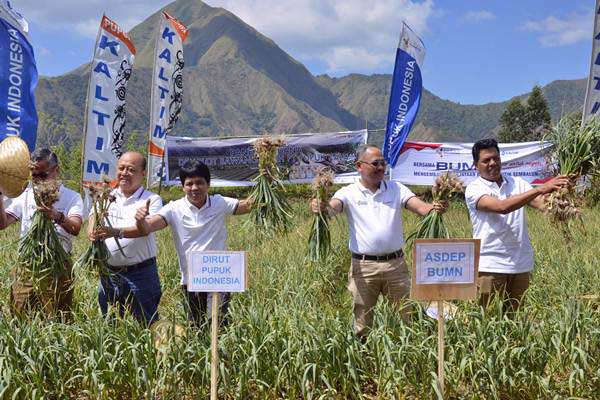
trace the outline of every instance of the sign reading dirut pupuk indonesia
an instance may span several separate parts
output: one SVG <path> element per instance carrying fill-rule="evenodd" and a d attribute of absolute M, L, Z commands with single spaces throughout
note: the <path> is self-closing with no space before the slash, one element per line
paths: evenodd
<path fill-rule="evenodd" d="M 246 253 L 242 251 L 195 251 L 190 253 L 188 267 L 188 291 L 193 292 L 241 292 L 245 291 L 247 283 L 246 274 Z"/>

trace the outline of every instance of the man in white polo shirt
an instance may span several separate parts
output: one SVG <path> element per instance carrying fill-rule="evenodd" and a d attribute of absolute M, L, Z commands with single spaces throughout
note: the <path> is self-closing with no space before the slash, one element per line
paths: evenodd
<path fill-rule="evenodd" d="M 56 289 L 49 289 L 49 293 L 37 293 L 32 283 L 20 281 L 13 270 L 13 283 L 11 289 L 11 304 L 13 309 L 17 314 L 42 308 L 48 310 L 62 312 L 68 320 L 72 302 L 71 269 L 71 261 L 65 267 L 64 279 L 59 284 Z M 76 192 L 60 185 L 58 201 L 52 207 L 39 209 L 55 222 L 55 228 L 59 239 L 65 251 L 70 254 L 72 249 L 72 242 L 79 232 L 82 224 L 83 204 L 81 196 Z M 20 196 L 14 199 L 4 211 L 2 200 L 0 200 L 0 229 L 4 229 L 18 220 L 21 220 L 20 233 L 21 238 L 29 230 L 34 212 L 38 209 L 34 197 L 33 189 L 30 185 Z M 45 148 L 39 148 L 31 154 L 32 167 L 31 174 L 34 182 L 58 179 L 59 173 L 58 159 L 55 153 Z"/>
<path fill-rule="evenodd" d="M 218 195 L 209 195 L 208 190 L 210 186 L 210 170 L 204 163 L 195 160 L 186 162 L 180 169 L 180 178 L 185 196 L 178 200 L 170 202 L 157 212 L 144 206 L 139 209 L 136 215 L 136 226 L 124 229 L 125 236 L 133 236 L 146 235 L 169 226 L 171 227 L 179 261 L 182 288 L 186 301 L 186 307 L 189 318 L 196 327 L 200 328 L 206 320 L 206 311 L 210 306 L 207 293 L 192 293 L 187 291 L 187 257 L 191 251 L 226 250 L 227 233 L 225 221 L 227 215 L 241 215 L 249 212 L 252 204 L 250 200 L 239 200 Z M 221 296 L 220 315 L 226 315 L 228 306 L 229 294 L 224 292 Z"/>
<path fill-rule="evenodd" d="M 361 178 L 357 181 L 337 191 L 329 202 L 328 213 L 332 215 L 342 212 L 346 214 L 349 226 L 349 246 L 352 256 L 348 288 L 353 296 L 354 330 L 359 337 L 364 337 L 372 325 L 374 308 L 381 293 L 394 303 L 398 304 L 409 296 L 410 281 L 402 250 L 404 243 L 402 223 L 402 210 L 405 208 L 419 215 L 423 216 L 435 209 L 444 212 L 448 204 L 440 203 L 428 204 L 419 199 L 405 186 L 396 181 L 384 181 L 386 163 L 380 150 L 376 146 L 364 145 L 357 150 L 356 159 L 356 166 Z M 319 205 L 314 198 L 311 203 L 311 208 L 314 213 L 325 208 L 325 203 Z M 402 313 L 405 320 L 409 310 L 404 306 Z"/>
<path fill-rule="evenodd" d="M 521 297 L 529 286 L 530 272 L 534 265 L 533 250 L 529 239 L 523 206 L 528 205 L 543 210 L 543 196 L 566 185 L 569 180 L 565 177 L 556 177 L 535 188 L 520 177 L 502 176 L 500 153 L 496 139 L 483 139 L 474 144 L 472 150 L 474 164 L 480 176 L 466 187 L 465 198 L 473 227 L 473 237 L 481 240 L 478 283 L 480 294 L 480 303 L 486 308 L 493 293 L 498 293 L 504 302 L 504 311 L 515 311 L 519 307 Z"/>
<path fill-rule="evenodd" d="M 88 237 L 91 241 L 104 239 L 110 253 L 108 262 L 112 273 L 108 276 L 101 276 L 98 294 L 98 301 L 103 314 L 107 313 L 109 304 L 116 306 L 121 314 L 128 309 L 137 320 L 148 325 L 159 319 L 158 306 L 162 295 L 156 260 L 157 249 L 154 235 L 139 237 L 125 234 L 124 228 L 136 224 L 135 216 L 138 208 L 147 205 L 151 213 L 156 213 L 162 206 L 162 201 L 159 196 L 143 188 L 142 184 L 145 176 L 146 161 L 143 155 L 137 152 L 125 152 L 118 161 L 117 174 L 118 188 L 111 192 L 117 200 L 109 206 L 108 219 L 114 229 L 105 229 L 93 230 L 94 222 L 92 213 L 88 225 Z"/>

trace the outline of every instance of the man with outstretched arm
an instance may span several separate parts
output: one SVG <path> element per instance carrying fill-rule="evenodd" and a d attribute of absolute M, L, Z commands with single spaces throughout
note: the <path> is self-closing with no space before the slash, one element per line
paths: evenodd
<path fill-rule="evenodd" d="M 403 253 L 404 240 L 402 224 L 402 212 L 403 208 L 423 217 L 433 210 L 444 212 L 448 206 L 446 202 L 425 203 L 417 197 L 405 186 L 398 182 L 384 180 L 386 163 L 380 149 L 371 145 L 363 145 L 358 148 L 356 155 L 356 167 L 360 175 L 359 181 L 338 190 L 328 204 L 318 204 L 315 198 L 311 202 L 311 210 L 315 213 L 326 208 L 331 216 L 343 212 L 347 215 L 349 230 L 349 247 L 352 254 L 348 287 L 353 299 L 354 329 L 357 336 L 364 338 L 372 325 L 374 308 L 381 293 L 395 304 L 399 304 L 408 297 L 410 289 L 410 281 Z M 409 309 L 405 305 L 402 309 L 403 319 L 407 319 Z"/>
<path fill-rule="evenodd" d="M 473 237 L 481 240 L 478 284 L 480 295 L 480 304 L 486 308 L 493 294 L 499 295 L 504 303 L 504 311 L 515 311 L 519 308 L 521 298 L 529 286 L 530 274 L 534 264 L 533 251 L 530 241 L 523 206 L 528 205 L 543 211 L 544 195 L 560 188 L 567 184 L 568 178 L 561 176 L 551 179 L 545 183 L 534 188 L 523 179 L 502 174 L 502 167 L 498 143 L 493 139 L 483 139 L 473 144 L 472 153 L 475 166 L 480 176 L 468 185 L 465 192 L 465 198 L 473 227 Z"/>
<path fill-rule="evenodd" d="M 207 312 L 210 305 L 207 293 L 192 293 L 187 290 L 188 258 L 190 251 L 214 251 L 227 250 L 227 231 L 225 222 L 228 215 L 239 215 L 247 213 L 251 210 L 252 200 L 240 200 L 219 195 L 208 195 L 211 177 L 209 169 L 204 163 L 195 160 L 186 162 L 180 169 L 180 179 L 185 196 L 164 206 L 158 211 L 153 210 L 146 205 L 139 208 L 135 215 L 136 224 L 124 229 L 124 237 L 134 237 L 147 235 L 170 226 L 172 230 L 181 273 L 181 286 L 185 299 L 185 306 L 190 320 L 198 329 L 205 323 Z M 220 293 L 220 315 L 225 316 L 227 312 L 229 299 L 229 293 Z"/>

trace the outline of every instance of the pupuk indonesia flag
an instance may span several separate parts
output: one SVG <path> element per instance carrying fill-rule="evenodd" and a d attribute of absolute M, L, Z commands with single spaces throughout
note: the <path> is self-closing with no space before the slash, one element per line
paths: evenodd
<path fill-rule="evenodd" d="M 404 22 L 396 55 L 395 66 L 392 81 L 385 137 L 383 147 L 383 153 L 386 160 L 392 167 L 396 165 L 400 152 L 416 118 L 419 109 L 422 87 L 421 65 L 425 56 L 425 48 L 421 39 L 407 26 Z"/>

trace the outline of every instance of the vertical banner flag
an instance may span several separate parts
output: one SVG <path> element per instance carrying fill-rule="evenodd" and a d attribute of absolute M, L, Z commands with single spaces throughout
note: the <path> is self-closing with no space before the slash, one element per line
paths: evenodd
<path fill-rule="evenodd" d="M 124 131 L 126 116 L 125 105 L 126 89 L 127 83 L 130 78 L 136 50 L 133 43 L 127 34 L 113 21 L 103 15 L 97 37 L 92 64 L 86 107 L 84 141 L 83 172 L 83 183 L 101 182 L 103 174 L 111 179 L 115 179 L 117 159 L 121 156 L 124 137 Z"/>
<path fill-rule="evenodd" d="M 28 36 L 28 23 L 20 14 L 13 10 L 9 1 L 4 0 L 0 2 L 0 141 L 9 136 L 18 136 L 26 142 L 30 151 L 34 150 L 35 146 L 38 121 L 35 104 L 34 93 L 38 78 L 33 49 Z"/>
<path fill-rule="evenodd" d="M 402 147 L 410 131 L 419 109 L 422 87 L 421 67 L 425 54 L 425 48 L 421 39 L 404 22 L 397 50 L 389 103 L 385 137 L 383 147 L 383 153 L 386 160 L 393 168 L 396 164 Z"/>
<path fill-rule="evenodd" d="M 151 114 L 148 146 L 148 156 L 149 160 L 147 182 L 148 188 L 157 185 L 166 179 L 164 164 L 166 137 L 173 127 L 177 120 L 181 110 L 183 95 L 183 80 L 182 71 L 184 67 L 183 45 L 188 33 L 187 29 L 182 23 L 165 12 L 163 12 L 156 40 L 151 98 Z"/>
<path fill-rule="evenodd" d="M 590 70 L 587 84 L 583 110 L 582 123 L 584 123 L 591 117 L 597 114 L 600 109 L 600 17 L 600 0 L 596 0 L 595 7 L 594 28 L 592 42 L 592 55 L 590 65 Z"/>

